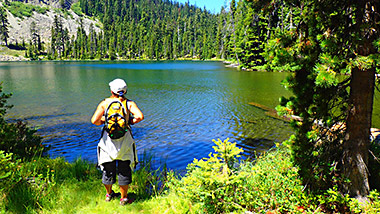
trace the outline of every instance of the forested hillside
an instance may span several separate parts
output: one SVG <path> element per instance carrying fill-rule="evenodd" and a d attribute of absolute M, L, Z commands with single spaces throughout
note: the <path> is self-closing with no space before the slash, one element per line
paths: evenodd
<path fill-rule="evenodd" d="M 96 17 L 102 21 L 104 28 L 103 34 L 96 44 L 98 55 L 110 58 L 122 57 L 128 59 L 177 59 L 181 58 L 194 59 L 224 59 L 236 61 L 241 66 L 247 68 L 263 64 L 262 52 L 264 48 L 263 43 L 270 35 L 268 30 L 269 24 L 268 18 L 257 15 L 248 2 L 242 1 L 237 2 L 232 0 L 228 8 L 222 8 L 220 12 L 215 14 L 187 3 L 183 4 L 167 0 L 121 0 L 113 1 L 85 0 L 79 0 L 83 14 Z M 96 41 L 91 41 L 89 47 Z"/>
<path fill-rule="evenodd" d="M 97 52 L 101 51 L 101 55 L 106 54 L 113 59 L 115 55 L 130 59 L 142 58 L 153 59 L 176 59 L 182 57 L 208 59 L 216 56 L 218 47 L 216 42 L 217 22 L 217 16 L 210 13 L 197 7 L 188 5 L 174 4 L 166 0 L 157 0 L 153 1 L 147 0 L 131 1 L 133 0 L 103 1 L 81 0 L 80 3 L 82 10 L 86 15 L 98 17 L 104 25 L 102 38 L 96 46 Z M 91 41 L 91 44 L 96 41 Z"/>
<path fill-rule="evenodd" d="M 65 0 L 54 6 L 42 4 L 38 5 L 13 1 L 6 1 L 2 3 L 0 32 L 2 43 L 11 48 L 15 47 L 25 51 L 25 56 L 31 59 L 47 58 L 52 59 L 120 59 L 124 60 L 133 59 L 166 60 L 181 59 L 217 59 L 233 61 L 242 68 L 271 69 L 282 70 L 278 66 L 270 67 L 274 63 L 278 63 L 281 58 L 271 59 L 274 55 L 269 50 L 277 44 L 270 40 L 274 35 L 291 29 L 299 23 L 299 11 L 280 2 L 270 3 L 259 3 L 260 7 L 248 1 L 231 1 L 227 8 L 223 8 L 216 14 L 195 6 L 168 0 L 82 0 L 77 2 Z M 26 23 L 23 27 L 15 28 L 15 24 L 9 23 L 15 16 L 19 23 Z M 15 38 L 8 44 L 8 37 Z M 270 60 L 271 64 L 266 64 Z"/>
<path fill-rule="evenodd" d="M 29 22 L 27 33 L 31 35 L 16 35 L 19 47 L 22 40 L 22 48 L 26 49 L 26 56 L 32 59 L 36 59 L 44 55 L 51 59 L 151 59 L 155 60 L 174 59 L 225 59 L 235 61 L 241 66 L 246 68 L 263 64 L 262 52 L 264 48 L 262 42 L 268 38 L 268 19 L 255 14 L 252 8 L 244 1 L 237 2 L 233 0 L 228 7 L 215 14 L 196 6 L 167 0 L 118 0 L 114 1 L 86 0 L 81 0 L 72 4 L 65 4 L 65 0 L 58 4 L 59 9 L 45 9 L 45 6 L 30 6 L 26 3 L 5 1 L 2 19 L 8 19 L 17 14 L 22 21 L 32 14 L 46 14 L 46 10 L 56 12 L 53 20 L 43 25 L 36 25 Z M 11 27 L 9 23 L 3 22 L 2 33 L 2 42 L 8 46 L 7 41 Z M 38 41 L 42 27 L 49 27 L 49 39 L 44 42 Z M 74 15 L 79 17 L 75 30 L 68 28 L 67 20 Z M 102 23 L 97 26 L 86 24 L 83 20 L 98 20 Z M 19 13 L 24 8 L 29 8 L 29 14 Z M 40 16 L 32 17 L 38 21 Z M 96 28 L 101 27 L 101 32 Z M 32 38 L 23 42 L 26 38 Z"/>

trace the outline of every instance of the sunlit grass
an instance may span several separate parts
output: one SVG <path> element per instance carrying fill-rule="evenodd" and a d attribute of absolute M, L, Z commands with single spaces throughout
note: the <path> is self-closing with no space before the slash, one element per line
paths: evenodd
<path fill-rule="evenodd" d="M 20 50 L 9 49 L 9 48 L 4 46 L 0 46 L 0 55 L 6 55 L 18 57 L 20 56 L 24 56 L 25 52 L 26 51 Z"/>
<path fill-rule="evenodd" d="M 119 205 L 119 200 L 114 200 L 110 202 L 105 202 L 103 197 L 95 196 L 93 197 L 94 201 L 89 203 L 74 210 L 63 210 L 65 211 L 50 210 L 50 212 L 59 213 L 98 213 L 149 213 L 155 214 L 170 213 L 197 213 L 197 207 L 193 205 L 188 199 L 180 198 L 177 195 L 171 194 L 168 195 L 160 196 L 145 200 L 136 201 L 131 204 L 123 206 Z"/>
<path fill-rule="evenodd" d="M 45 158 L 39 158 L 22 164 L 19 171 L 22 177 L 9 191 L 5 190 L 3 197 L 0 200 L 0 213 L 123 213 L 126 209 L 137 210 L 147 213 L 162 213 L 157 208 L 161 203 L 155 198 L 163 193 L 164 178 L 165 168 L 161 169 L 153 169 L 149 161 L 143 161 L 139 168 L 133 174 L 133 181 L 130 185 L 128 197 L 134 199 L 134 203 L 124 206 L 119 205 L 119 198 L 109 202 L 105 201 L 106 192 L 101 180 L 101 172 L 96 166 L 81 159 L 76 160 L 74 163 L 68 163 L 62 158 L 53 159 Z M 172 197 L 171 199 L 167 199 L 165 210 L 172 209 L 179 206 L 182 201 Z M 117 183 L 113 186 L 114 192 L 120 192 Z M 170 204 L 176 202 L 175 206 Z"/>

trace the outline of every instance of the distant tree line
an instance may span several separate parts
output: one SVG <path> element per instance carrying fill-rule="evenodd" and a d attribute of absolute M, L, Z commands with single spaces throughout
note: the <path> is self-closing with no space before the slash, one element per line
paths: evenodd
<path fill-rule="evenodd" d="M 218 48 L 216 38 L 218 15 L 214 15 L 207 11 L 187 4 L 181 5 L 178 3 L 174 4 L 166 0 L 158 0 L 154 1 L 144 0 L 135 1 L 129 0 L 106 1 L 80 0 L 80 7 L 85 15 L 98 18 L 103 24 L 103 31 L 99 33 L 95 33 L 94 26 L 90 26 L 89 32 L 85 31 L 82 24 L 78 29 L 77 34 L 74 38 L 67 38 L 65 31 L 59 24 L 61 18 L 57 18 L 58 22 L 55 22 L 52 29 L 51 58 L 70 58 L 83 59 L 104 58 L 115 59 L 119 57 L 125 59 L 165 59 L 192 58 L 209 59 L 217 56 L 217 52 Z"/>
<path fill-rule="evenodd" d="M 263 52 L 265 42 L 269 36 L 270 20 L 266 17 L 255 14 L 248 2 L 232 0 L 228 6 L 216 14 L 187 3 L 184 4 L 167 0 L 118 0 L 114 1 L 81 0 L 75 5 L 75 12 L 96 18 L 101 21 L 103 26 L 102 31 L 96 32 L 94 26 L 90 26 L 87 32 L 82 24 L 78 27 L 76 35 L 70 37 L 68 30 L 63 27 L 63 16 L 59 14 L 55 16 L 51 31 L 50 43 L 43 44 L 35 23 L 30 25 L 30 41 L 22 42 L 27 49 L 26 56 L 36 60 L 39 55 L 46 55 L 50 59 L 143 59 L 158 60 L 187 58 L 206 59 L 223 59 L 236 61 L 240 66 L 248 68 L 264 64 Z M 8 39 L 8 25 L 6 22 L 0 30 L 2 42 Z M 7 20 L 5 10 L 2 11 L 5 16 L 2 20 Z M 66 10 L 64 6 L 61 10 Z"/>
<path fill-rule="evenodd" d="M 82 25 L 78 28 L 77 35 L 72 38 L 67 38 L 63 29 L 57 25 L 53 25 L 52 36 L 51 58 L 66 58 L 85 59 L 104 58 L 115 59 L 119 57 L 125 59 L 173 59 L 186 58 L 209 59 L 216 58 L 236 61 L 240 66 L 248 68 L 264 64 L 263 51 L 265 42 L 269 36 L 270 20 L 266 17 L 256 15 L 247 2 L 232 0 L 228 8 L 222 8 L 219 13 L 213 14 L 206 10 L 187 3 L 183 4 L 166 0 L 121 0 L 113 1 L 79 0 L 80 8 L 85 15 L 98 18 L 103 23 L 103 31 L 98 34 L 91 25 L 89 32 L 85 32 Z M 56 39 L 56 36 L 65 38 Z M 66 50 L 61 53 L 61 48 Z M 61 32 L 55 35 L 53 32 Z"/>

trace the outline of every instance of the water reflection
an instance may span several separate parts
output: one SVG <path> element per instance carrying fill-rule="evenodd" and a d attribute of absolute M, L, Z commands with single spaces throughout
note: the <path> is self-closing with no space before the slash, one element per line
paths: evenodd
<path fill-rule="evenodd" d="M 255 159 L 256 158 L 256 154 L 259 154 L 266 150 L 263 148 L 269 148 L 273 146 L 274 146 L 274 141 L 269 139 L 263 138 L 243 138 L 245 139 L 241 139 L 239 143 L 236 144 L 240 147 L 243 148 L 245 156 L 251 158 L 251 159 Z"/>
<path fill-rule="evenodd" d="M 154 155 L 157 160 L 166 160 L 169 168 L 183 169 L 195 158 L 205 157 L 212 151 L 213 139 L 219 138 L 223 140 L 227 137 L 236 142 L 248 153 L 265 150 L 273 146 L 275 142 L 280 142 L 288 137 L 292 131 L 287 123 L 267 116 L 263 110 L 252 107 L 248 102 L 256 102 L 274 108 L 278 103 L 278 97 L 290 95 L 280 84 L 287 74 L 275 73 L 241 72 L 225 67 L 219 62 L 88 62 L 56 62 L 36 63 L 16 63 L 0 64 L 0 77 L 5 91 L 14 93 L 9 103 L 16 105 L 9 113 L 10 119 L 24 118 L 31 124 L 39 128 L 39 132 L 44 138 L 44 143 L 52 146 L 51 157 L 64 156 L 69 162 L 80 156 L 85 159 L 96 162 L 96 148 L 101 128 L 90 124 L 90 118 L 98 103 L 109 95 L 108 82 L 117 77 L 125 79 L 128 85 L 128 97 L 136 102 L 144 113 L 146 119 L 133 127 L 138 152 L 141 157 L 145 151 Z"/>

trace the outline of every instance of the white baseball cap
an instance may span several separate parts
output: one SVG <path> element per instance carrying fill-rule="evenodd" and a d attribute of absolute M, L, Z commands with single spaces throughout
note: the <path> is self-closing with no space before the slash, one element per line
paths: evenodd
<path fill-rule="evenodd" d="M 125 81 L 121 79 L 117 78 L 118 79 L 115 79 L 109 83 L 110 89 L 113 93 L 118 94 L 120 96 L 124 95 L 127 91 L 127 85 Z"/>

